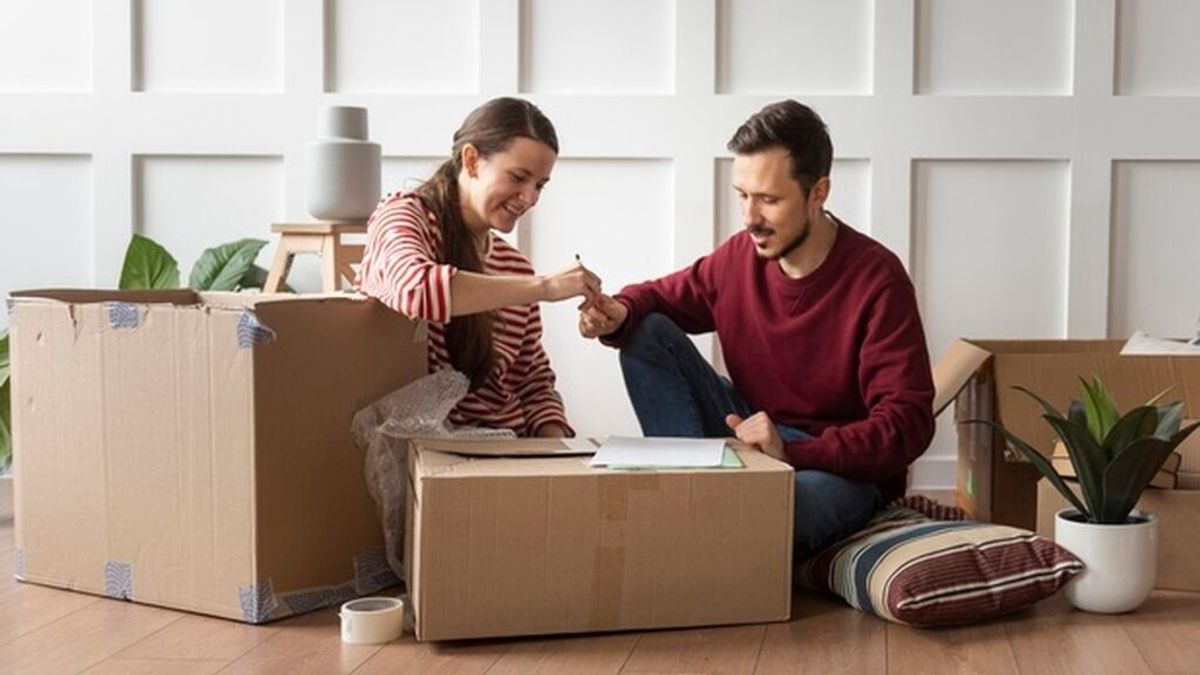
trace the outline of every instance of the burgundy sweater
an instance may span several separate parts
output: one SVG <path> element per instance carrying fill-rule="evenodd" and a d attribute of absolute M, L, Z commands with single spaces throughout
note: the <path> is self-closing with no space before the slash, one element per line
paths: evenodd
<path fill-rule="evenodd" d="M 882 245 L 840 222 L 835 243 L 825 261 L 812 273 L 799 280 L 786 277 L 777 262 L 760 259 L 747 232 L 741 232 L 691 266 L 663 278 L 625 287 L 616 297 L 631 309 L 620 331 L 604 341 L 620 347 L 645 315 L 660 311 L 690 334 L 716 331 L 732 382 L 754 411 L 766 411 L 772 421 L 807 431 L 815 438 L 789 443 L 785 449 L 795 469 L 820 469 L 858 481 L 878 484 L 887 500 L 903 495 L 907 467 L 928 448 L 934 429 L 932 406 L 934 391 L 928 352 L 912 283 L 897 257 Z"/>

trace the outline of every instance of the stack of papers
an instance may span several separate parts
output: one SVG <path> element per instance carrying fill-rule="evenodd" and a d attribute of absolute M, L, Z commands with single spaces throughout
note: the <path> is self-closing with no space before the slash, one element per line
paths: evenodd
<path fill-rule="evenodd" d="M 1190 343 L 1154 337 L 1149 335 L 1143 331 L 1136 331 L 1129 339 L 1121 350 L 1120 355 L 1200 355 L 1200 346 Z"/>
<path fill-rule="evenodd" d="M 704 468 L 737 468 L 742 466 L 742 462 L 732 450 L 727 447 L 724 439 L 608 437 L 590 462 L 590 466 L 603 466 L 612 469 Z"/>

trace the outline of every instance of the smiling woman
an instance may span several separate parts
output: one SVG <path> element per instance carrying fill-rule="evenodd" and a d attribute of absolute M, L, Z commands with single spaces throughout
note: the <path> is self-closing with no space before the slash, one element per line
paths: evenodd
<path fill-rule="evenodd" d="M 511 233 L 520 217 L 534 207 L 553 170 L 559 145 L 553 125 L 538 108 L 522 99 L 498 97 L 473 110 L 455 134 L 450 157 L 415 192 L 390 194 L 380 203 L 368 223 L 368 239 L 357 284 L 362 291 L 408 317 L 430 322 L 429 356 L 430 372 L 454 367 L 471 379 L 471 391 L 450 414 L 451 423 L 511 429 L 521 435 L 556 436 L 574 435 L 555 387 L 555 377 L 541 343 L 542 329 L 538 301 L 559 301 L 582 296 L 586 305 L 601 292 L 600 280 L 580 264 L 550 276 L 536 276 L 527 257 L 492 232 Z"/>

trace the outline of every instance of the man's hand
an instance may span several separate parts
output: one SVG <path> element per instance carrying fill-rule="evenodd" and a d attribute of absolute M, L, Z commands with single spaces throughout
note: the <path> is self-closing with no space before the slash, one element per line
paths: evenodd
<path fill-rule="evenodd" d="M 628 315 L 628 309 L 625 304 L 603 293 L 596 295 L 590 306 L 586 303 L 580 308 L 579 329 L 581 336 L 590 339 L 612 334 L 618 330 L 624 322 Z"/>
<path fill-rule="evenodd" d="M 739 415 L 730 414 L 726 416 L 726 423 L 735 433 L 738 440 L 755 447 L 769 456 L 782 461 L 787 462 L 783 441 L 770 418 L 765 412 L 758 412 L 743 420 Z"/>

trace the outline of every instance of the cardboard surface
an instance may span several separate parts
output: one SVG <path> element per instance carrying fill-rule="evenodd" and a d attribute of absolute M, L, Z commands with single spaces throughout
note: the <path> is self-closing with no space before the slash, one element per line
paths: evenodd
<path fill-rule="evenodd" d="M 1079 379 L 1100 375 L 1121 411 L 1140 405 L 1170 386 L 1165 401 L 1185 400 L 1185 417 L 1194 418 L 1200 415 L 1200 358 L 1193 356 L 1121 356 L 1122 340 L 959 340 L 935 368 L 939 404 L 945 405 L 954 400 L 958 447 L 957 501 L 972 517 L 1032 529 L 1036 519 L 1036 482 L 1041 474 L 1015 454 L 999 436 L 983 425 L 973 424 L 969 420 L 996 421 L 1049 457 L 1057 437 L 1043 418 L 1040 404 L 1012 387 L 1020 385 L 1042 396 L 1063 411 L 1071 399 L 1080 397 Z M 1195 438 L 1196 450 L 1184 450 L 1181 471 L 1187 470 L 1190 457 L 1200 468 L 1200 438 Z"/>
<path fill-rule="evenodd" d="M 355 297 L 135 291 L 54 290 L 14 294 L 12 311 L 16 574 L 23 580 L 253 622 L 266 621 L 332 604 L 397 582 L 383 558 L 380 524 L 363 480 L 363 452 L 355 446 L 348 427 L 356 409 L 426 373 L 425 350 L 415 325 L 376 303 Z"/>
<path fill-rule="evenodd" d="M 1156 588 L 1189 591 L 1200 591 L 1200 567 L 1195 563 L 1200 554 L 1200 500 L 1200 489 L 1147 489 L 1138 503 L 1137 508 L 1154 514 L 1159 518 L 1158 531 L 1159 546 L 1158 551 Z M 1053 537 L 1055 513 L 1069 507 L 1067 502 L 1047 480 L 1041 479 L 1037 487 L 1038 510 L 1037 515 L 1037 532 L 1044 536 Z"/>
<path fill-rule="evenodd" d="M 420 641 L 782 621 L 790 618 L 794 470 L 755 451 L 739 450 L 743 469 L 620 471 L 589 467 L 586 457 L 474 457 L 431 450 L 416 442 L 409 447 L 410 481 L 406 543 L 406 571 Z"/>

